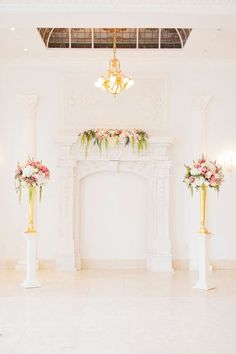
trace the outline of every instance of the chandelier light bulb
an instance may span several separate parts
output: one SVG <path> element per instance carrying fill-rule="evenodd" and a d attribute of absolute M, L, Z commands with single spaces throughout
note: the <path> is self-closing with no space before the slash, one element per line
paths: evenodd
<path fill-rule="evenodd" d="M 101 88 L 104 82 L 104 78 L 102 77 L 100 77 L 100 79 L 99 77 L 95 83 L 95 86 L 99 88 Z"/>
<path fill-rule="evenodd" d="M 129 79 L 127 84 L 127 88 L 129 88 L 133 86 L 134 84 L 134 80 L 130 79 Z"/>

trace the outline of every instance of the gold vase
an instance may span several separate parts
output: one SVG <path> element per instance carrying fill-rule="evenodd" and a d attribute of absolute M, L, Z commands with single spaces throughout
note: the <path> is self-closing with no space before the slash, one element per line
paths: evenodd
<path fill-rule="evenodd" d="M 200 189 L 200 196 L 201 214 L 201 224 L 199 232 L 201 234 L 208 234 L 211 233 L 207 230 L 206 225 L 206 205 L 207 193 L 207 189 L 208 187 L 204 185 L 201 185 L 199 189 Z"/>
<path fill-rule="evenodd" d="M 35 200 L 36 188 L 33 186 L 29 186 L 29 220 L 27 230 L 24 232 L 29 233 L 35 233 L 37 232 L 35 226 Z"/>

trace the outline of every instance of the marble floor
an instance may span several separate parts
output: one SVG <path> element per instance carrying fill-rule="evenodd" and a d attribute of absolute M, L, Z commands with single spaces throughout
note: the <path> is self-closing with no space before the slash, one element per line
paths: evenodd
<path fill-rule="evenodd" d="M 217 288 L 207 292 L 190 288 L 196 277 L 196 273 L 182 272 L 176 272 L 172 274 L 162 274 L 152 273 L 140 270 L 109 270 L 105 271 L 85 271 L 72 273 L 63 273 L 44 271 L 39 272 L 39 278 L 43 288 L 24 290 L 19 285 L 25 273 L 17 272 L 0 272 L 0 354 L 6 354 L 236 354 L 236 271 L 218 271 L 212 273 L 212 280 Z"/>

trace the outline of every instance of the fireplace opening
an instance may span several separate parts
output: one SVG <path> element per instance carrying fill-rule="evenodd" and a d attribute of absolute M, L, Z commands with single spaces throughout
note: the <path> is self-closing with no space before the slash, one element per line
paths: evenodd
<path fill-rule="evenodd" d="M 79 244 L 82 269 L 123 268 L 146 268 L 147 234 L 147 180 L 134 173 L 122 172 L 104 172 L 106 171 L 91 174 L 81 179 L 80 183 L 79 200 L 79 221 Z"/>

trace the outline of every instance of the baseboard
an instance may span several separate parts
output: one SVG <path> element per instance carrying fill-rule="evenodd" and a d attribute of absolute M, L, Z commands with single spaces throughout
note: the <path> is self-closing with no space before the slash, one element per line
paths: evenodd
<path fill-rule="evenodd" d="M 209 262 L 213 265 L 212 266 L 213 270 L 236 270 L 236 260 L 213 260 Z"/>
<path fill-rule="evenodd" d="M 174 270 L 189 270 L 189 260 L 187 259 L 173 259 L 172 261 L 172 265 Z"/>
<path fill-rule="evenodd" d="M 82 259 L 81 264 L 81 269 L 142 269 L 146 269 L 146 259 L 131 259 L 125 260 L 116 259 L 118 260 L 106 259 Z M 210 260 L 213 270 L 236 270 L 236 259 L 226 260 L 221 259 L 219 260 Z M 2 259 L 0 262 L 0 271 L 11 270 L 16 270 L 18 262 L 18 260 L 14 259 Z M 40 259 L 39 262 L 39 270 L 52 270 L 56 269 L 56 259 Z M 189 270 L 189 259 L 175 259 L 172 261 L 173 269 L 176 270 Z"/>
<path fill-rule="evenodd" d="M 54 270 L 56 267 L 56 260 L 54 259 L 50 259 L 46 260 L 47 259 L 43 260 L 39 260 L 39 269 L 42 270 Z"/>
<path fill-rule="evenodd" d="M 236 261 L 235 259 L 227 260 L 220 259 L 218 260 L 209 260 L 209 265 L 210 269 L 208 270 L 236 270 Z M 176 270 L 185 270 L 196 271 L 197 269 L 197 262 L 196 264 L 194 263 L 191 264 L 188 259 L 174 259 L 173 262 L 173 268 Z"/>
<path fill-rule="evenodd" d="M 19 267 L 19 262 L 18 260 L 8 259 L 2 259 L 4 260 L 0 260 L 0 271 L 7 270 L 19 270 L 17 271 L 25 270 L 26 266 L 26 262 L 22 261 Z M 39 260 L 38 263 L 38 267 L 36 267 L 40 270 L 51 270 L 55 269 L 56 265 L 56 260 L 50 259 L 48 260 Z"/>
<path fill-rule="evenodd" d="M 133 269 L 146 269 L 146 260 L 144 259 L 127 259 L 129 260 L 121 259 L 123 260 L 118 259 L 114 260 L 115 259 L 81 259 L 81 269 Z"/>
<path fill-rule="evenodd" d="M 0 260 L 0 271 L 5 270 L 14 270 L 16 266 L 17 262 L 17 260 L 9 259 L 2 259 L 4 260 Z"/>

